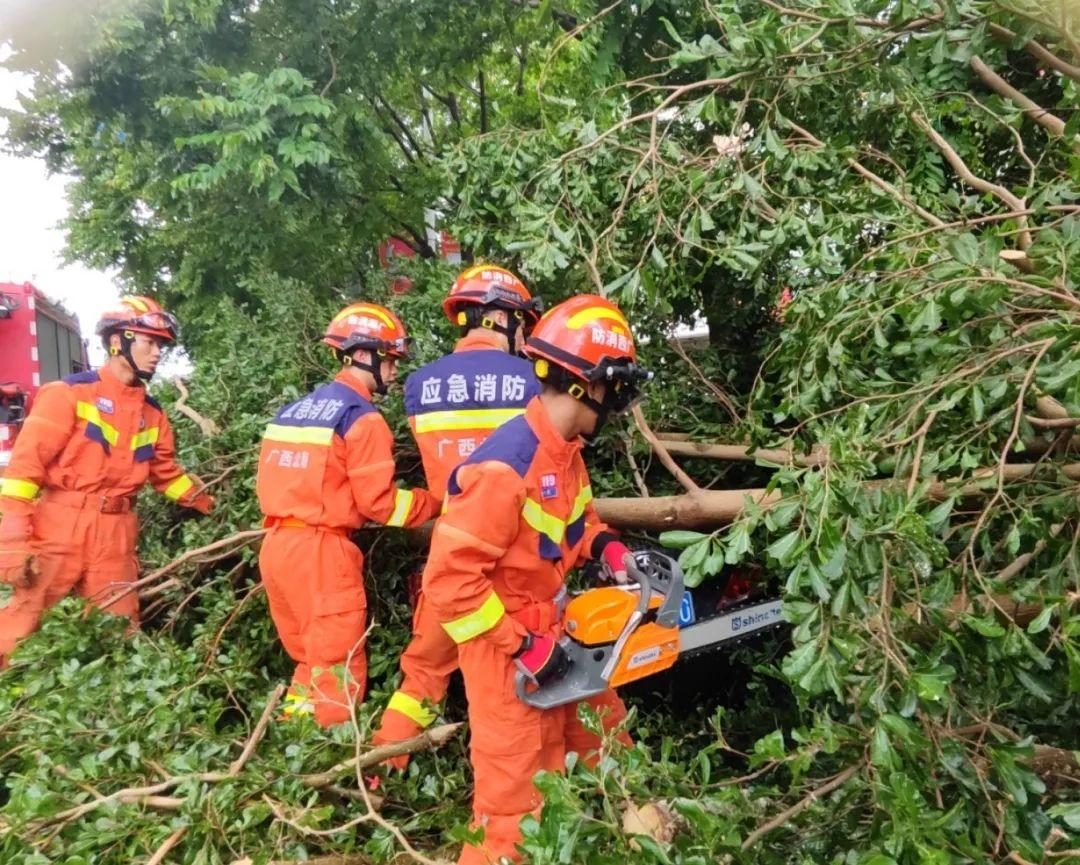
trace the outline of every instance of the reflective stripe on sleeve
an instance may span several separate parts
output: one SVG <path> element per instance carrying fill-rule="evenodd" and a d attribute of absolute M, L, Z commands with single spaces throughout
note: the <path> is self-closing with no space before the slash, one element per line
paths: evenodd
<path fill-rule="evenodd" d="M 405 524 L 411 509 L 414 497 L 412 490 L 398 489 L 395 490 L 395 502 L 393 511 L 386 523 L 387 526 L 396 527 L 403 527 Z"/>
<path fill-rule="evenodd" d="M 396 711 L 410 719 L 422 728 L 428 728 L 436 719 L 438 714 L 427 708 L 415 698 L 401 691 L 396 691 L 388 702 L 387 709 Z"/>
<path fill-rule="evenodd" d="M 524 408 L 448 410 L 415 415 L 413 418 L 417 433 L 457 430 L 478 429 L 494 429 L 523 413 Z"/>
<path fill-rule="evenodd" d="M 0 495 L 8 496 L 29 501 L 33 500 L 40 490 L 40 486 L 28 480 L 12 478 L 4 478 L 0 484 Z"/>
<path fill-rule="evenodd" d="M 262 439 L 266 440 L 295 444 L 330 445 L 335 430 L 331 427 L 298 427 L 275 424 L 269 424 Z"/>
<path fill-rule="evenodd" d="M 156 444 L 159 438 L 159 427 L 155 427 L 144 430 L 132 437 L 131 450 L 136 450 L 143 447 Z"/>
<path fill-rule="evenodd" d="M 464 643 L 490 630 L 497 625 L 505 613 L 505 609 L 501 600 L 496 593 L 492 592 L 482 605 L 475 611 L 452 621 L 443 623 L 443 628 L 456 643 Z"/>
<path fill-rule="evenodd" d="M 164 495 L 171 500 L 177 501 L 183 497 L 187 492 L 193 488 L 194 484 L 190 477 L 183 475 L 170 484 L 164 491 Z"/>

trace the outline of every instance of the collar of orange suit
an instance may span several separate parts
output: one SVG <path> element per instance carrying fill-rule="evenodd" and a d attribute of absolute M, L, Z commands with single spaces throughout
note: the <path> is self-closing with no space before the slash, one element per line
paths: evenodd
<path fill-rule="evenodd" d="M 98 374 L 104 388 L 112 396 L 121 400 L 128 401 L 128 400 L 142 402 L 146 397 L 146 389 L 141 383 L 133 386 L 127 385 L 120 381 L 107 365 L 98 369 Z"/>
<path fill-rule="evenodd" d="M 579 436 L 568 442 L 550 420 L 541 398 L 537 396 L 530 401 L 525 410 L 525 417 L 527 422 L 539 439 L 540 445 L 548 454 L 558 461 L 567 463 L 583 448 L 583 441 Z"/>
<path fill-rule="evenodd" d="M 372 401 L 372 395 L 370 391 L 363 382 L 353 375 L 346 369 L 342 369 L 335 377 L 335 381 L 348 387 L 370 402 Z"/>
<path fill-rule="evenodd" d="M 454 348 L 454 353 L 478 350 L 495 350 L 504 351 L 500 340 L 505 339 L 504 335 L 485 329 L 474 329 L 473 331 L 458 340 Z"/>

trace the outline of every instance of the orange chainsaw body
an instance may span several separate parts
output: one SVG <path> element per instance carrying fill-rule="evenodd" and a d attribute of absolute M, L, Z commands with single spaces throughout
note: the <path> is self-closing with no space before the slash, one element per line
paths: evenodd
<path fill-rule="evenodd" d="M 583 646 L 592 647 L 614 643 L 619 637 L 638 605 L 640 598 L 638 593 L 611 586 L 592 589 L 574 597 L 568 604 L 564 617 L 564 627 L 567 634 Z M 609 685 L 613 688 L 670 668 L 679 656 L 679 629 L 675 627 L 662 627 L 654 621 L 644 621 L 636 627 L 626 640 L 618 663 L 609 680 Z M 664 600 L 662 596 L 654 594 L 649 598 L 648 609 L 654 613 Z"/>

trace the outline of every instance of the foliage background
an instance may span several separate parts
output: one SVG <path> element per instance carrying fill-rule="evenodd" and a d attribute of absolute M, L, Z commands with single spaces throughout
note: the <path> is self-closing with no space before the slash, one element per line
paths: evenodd
<path fill-rule="evenodd" d="M 73 174 L 68 248 L 74 259 L 118 266 L 130 286 L 157 293 L 183 316 L 194 404 L 223 428 L 212 440 L 178 419 L 184 459 L 213 484 L 223 506 L 210 522 L 190 523 L 158 501 L 142 507 L 146 567 L 258 523 L 252 492 L 255 442 L 271 410 L 329 374 L 313 341 L 330 311 L 355 296 L 391 300 L 432 359 L 450 344 L 437 305 L 452 275 L 426 236 L 424 211 L 436 208 L 469 257 L 505 261 L 550 303 L 581 289 L 611 294 L 633 315 L 658 378 L 642 408 L 654 427 L 710 439 L 825 450 L 826 465 L 687 462 L 702 488 L 767 488 L 781 500 L 708 532 L 669 532 L 692 580 L 723 578 L 723 567 L 756 561 L 783 596 L 791 634 L 702 660 L 634 691 L 636 748 L 542 781 L 548 805 L 526 831 L 533 862 L 716 861 L 871 863 L 1064 862 L 1079 856 L 1078 478 L 1072 426 L 1045 426 L 1046 406 L 1080 417 L 1077 154 L 1080 24 L 1070 2 L 692 2 L 434 3 L 156 0 L 101 20 L 92 39 L 60 25 L 50 44 L 19 43 L 11 64 L 35 75 L 35 94 L 11 120 L 6 146 Z M 352 754 L 391 687 L 408 617 L 403 582 L 422 554 L 401 538 L 367 533 L 373 695 L 351 731 L 274 724 L 243 773 L 224 781 L 187 780 L 168 793 L 182 803 L 108 802 L 74 818 L 64 810 L 123 788 L 228 767 L 287 665 L 268 621 L 249 547 L 155 578 L 144 591 L 145 633 L 125 639 L 114 622 L 65 601 L 0 679 L 0 853 L 11 862 L 142 862 L 182 827 L 170 861 L 197 863 L 299 859 L 334 850 L 383 861 L 402 854 L 401 831 L 417 857 L 444 855 L 461 835 L 469 789 L 462 741 L 415 759 L 406 775 L 382 780 L 384 824 L 365 818 L 357 778 L 314 791 L 299 780 Z M 613 430 L 592 451 L 594 484 L 604 496 L 681 493 L 633 431 Z M 391 297 L 374 246 L 389 235 L 412 246 L 412 293 Z M 653 839 L 623 829 L 625 810 L 659 800 L 671 817 Z M 685 352 L 667 341 L 672 323 L 707 320 L 710 344 Z M 415 479 L 419 461 L 402 436 L 401 468 Z M 400 404 L 388 401 L 390 424 L 403 430 Z M 1037 104 L 1026 115 L 1009 87 Z M 459 693 L 445 714 L 464 717 Z M 776 314 L 783 287 L 795 301 Z"/>

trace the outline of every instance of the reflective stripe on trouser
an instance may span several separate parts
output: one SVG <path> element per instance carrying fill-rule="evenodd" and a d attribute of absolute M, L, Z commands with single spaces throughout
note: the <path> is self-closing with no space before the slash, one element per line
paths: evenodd
<path fill-rule="evenodd" d="M 352 716 L 352 704 L 362 701 L 366 683 L 366 659 L 363 641 L 366 618 L 366 601 L 362 577 L 363 558 L 360 550 L 344 536 L 311 528 L 271 529 L 264 540 L 258 560 L 273 620 L 284 648 L 297 665 L 289 692 L 297 697 L 296 708 L 302 708 L 305 701 L 312 703 L 315 720 L 324 727 L 348 721 Z"/>
<path fill-rule="evenodd" d="M 445 631 L 421 591 L 413 619 L 413 637 L 399 660 L 404 679 L 385 711 L 373 740 L 374 744 L 385 744 L 404 740 L 416 735 L 427 725 L 421 723 L 425 718 L 419 713 L 409 711 L 409 705 L 401 697 L 405 697 L 422 707 L 437 707 L 445 696 L 450 677 L 458 664 L 457 646 Z M 401 709 L 394 707 L 399 702 Z"/>
<path fill-rule="evenodd" d="M 516 668 L 511 659 L 481 637 L 459 646 L 459 658 L 466 688 L 471 735 L 470 754 L 474 775 L 473 828 L 484 828 L 485 838 L 479 846 L 465 845 L 458 861 L 460 865 L 478 865 L 497 861 L 501 857 L 520 859 L 515 847 L 521 837 L 518 823 L 527 813 L 538 813 L 542 799 L 532 780 L 538 770 L 564 771 L 566 752 L 575 751 L 588 761 L 596 761 L 600 740 L 584 728 L 577 717 L 576 703 L 543 712 L 528 706 L 517 698 L 514 686 Z M 624 720 L 626 709 L 613 691 L 609 690 L 587 701 L 600 713 L 607 730 Z M 618 738 L 626 745 L 632 744 L 624 732 Z"/>
<path fill-rule="evenodd" d="M 138 565 L 136 556 L 137 520 L 134 513 L 105 514 L 93 509 L 76 509 L 48 501 L 47 497 L 38 502 L 33 517 L 35 529 L 31 549 L 36 558 L 39 574 L 32 578 L 29 587 L 15 589 L 7 604 L 0 609 L 0 667 L 19 640 L 36 630 L 43 613 L 72 591 L 112 613 L 130 618 L 132 630 L 137 627 L 139 611 L 137 593 L 122 590 L 138 578 Z"/>

